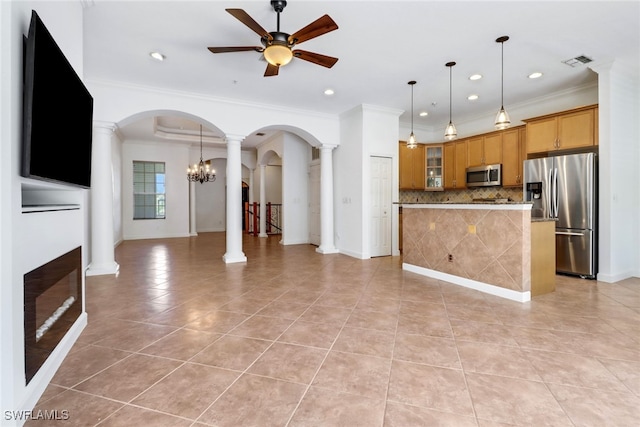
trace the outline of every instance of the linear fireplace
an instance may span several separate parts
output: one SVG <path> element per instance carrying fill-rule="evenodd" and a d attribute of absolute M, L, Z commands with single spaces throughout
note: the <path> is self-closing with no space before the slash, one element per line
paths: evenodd
<path fill-rule="evenodd" d="M 27 385 L 37 372 L 67 332 L 82 313 L 82 287 L 81 246 L 29 272 L 24 275 L 24 331 L 25 353 L 25 374 Z"/>

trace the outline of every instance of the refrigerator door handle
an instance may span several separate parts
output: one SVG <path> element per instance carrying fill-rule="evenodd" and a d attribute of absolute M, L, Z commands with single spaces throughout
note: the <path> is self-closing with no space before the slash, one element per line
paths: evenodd
<path fill-rule="evenodd" d="M 558 169 L 554 167 L 553 172 L 553 216 L 554 218 L 558 218 L 559 211 L 558 206 L 558 194 L 557 183 Z"/>
<path fill-rule="evenodd" d="M 546 187 L 546 200 L 548 205 L 547 212 L 546 214 L 547 218 L 553 218 L 552 192 L 551 184 L 552 182 L 552 171 L 553 170 L 549 169 L 548 174 L 548 181 L 547 179 L 548 184 Z"/>
<path fill-rule="evenodd" d="M 574 236 L 584 236 L 584 233 L 570 232 L 564 232 L 556 231 L 556 235 Z"/>

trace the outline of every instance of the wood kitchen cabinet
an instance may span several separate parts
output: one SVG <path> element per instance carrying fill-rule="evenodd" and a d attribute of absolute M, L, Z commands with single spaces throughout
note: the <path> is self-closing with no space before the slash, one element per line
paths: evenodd
<path fill-rule="evenodd" d="M 503 187 L 520 186 L 523 184 L 523 163 L 526 158 L 526 130 L 525 126 L 521 126 L 502 131 L 502 183 Z"/>
<path fill-rule="evenodd" d="M 453 142 L 448 142 L 443 145 L 444 175 L 444 189 L 464 189 L 466 186 L 467 149 L 468 142 L 467 139 Z"/>
<path fill-rule="evenodd" d="M 555 291 L 556 285 L 556 254 L 555 225 L 555 221 L 535 221 L 531 223 L 531 247 L 531 296 L 536 296 Z"/>
<path fill-rule="evenodd" d="M 526 124 L 526 150 L 528 154 L 580 148 L 592 146 L 597 144 L 596 132 L 597 128 L 597 106 L 588 106 L 550 115 L 524 120 Z"/>
<path fill-rule="evenodd" d="M 473 137 L 467 139 L 467 166 L 471 167 L 476 166 L 496 164 L 502 163 L 503 152 L 502 154 L 502 132 L 494 132 Z"/>
<path fill-rule="evenodd" d="M 423 144 L 418 144 L 417 148 L 407 148 L 407 143 L 401 140 L 399 150 L 399 188 L 402 190 L 425 190 L 425 148 Z"/>

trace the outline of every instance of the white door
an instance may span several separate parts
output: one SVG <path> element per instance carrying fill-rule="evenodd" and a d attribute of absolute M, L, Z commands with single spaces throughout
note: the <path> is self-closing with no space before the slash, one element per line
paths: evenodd
<path fill-rule="evenodd" d="M 391 188 L 392 166 L 392 159 L 387 157 L 380 157 L 372 156 L 370 161 L 371 181 L 371 205 L 370 209 L 371 215 L 370 246 L 371 257 L 391 255 L 391 236 L 392 232 L 391 215 L 392 201 L 391 203 L 392 192 Z"/>
<path fill-rule="evenodd" d="M 321 243 L 321 223 L 320 200 L 320 193 L 321 189 L 320 180 L 320 163 L 310 164 L 309 189 L 309 242 L 314 245 L 319 246 Z"/>

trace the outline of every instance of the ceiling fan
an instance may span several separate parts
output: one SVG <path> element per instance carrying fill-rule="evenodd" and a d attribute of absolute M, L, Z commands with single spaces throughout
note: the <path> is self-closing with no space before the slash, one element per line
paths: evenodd
<path fill-rule="evenodd" d="M 294 57 L 319 65 L 330 68 L 337 62 L 338 58 L 298 49 L 292 50 L 295 45 L 338 29 L 337 24 L 327 15 L 323 16 L 291 35 L 280 31 L 280 14 L 286 6 L 287 2 L 283 0 L 274 0 L 270 2 L 277 15 L 277 31 L 268 32 L 242 9 L 227 9 L 225 10 L 260 36 L 261 46 L 217 47 L 207 47 L 214 54 L 220 53 L 250 51 L 256 51 L 263 54 L 268 63 L 264 76 L 278 76 L 279 68 L 289 63 Z"/>

